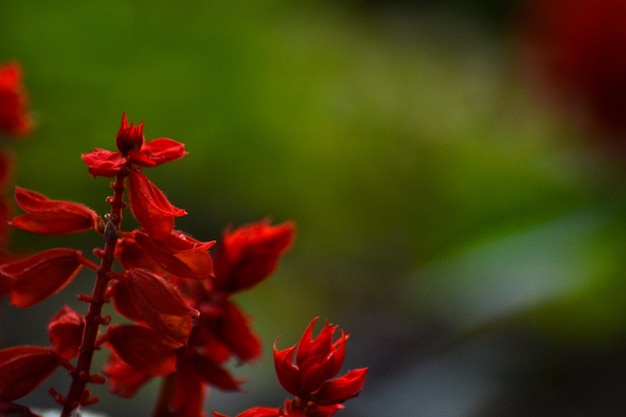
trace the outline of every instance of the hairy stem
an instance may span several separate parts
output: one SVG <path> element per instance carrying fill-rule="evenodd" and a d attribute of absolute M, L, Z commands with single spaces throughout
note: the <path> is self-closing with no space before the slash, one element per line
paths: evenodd
<path fill-rule="evenodd" d="M 108 200 L 111 205 L 110 215 L 104 233 L 105 244 L 102 258 L 97 271 L 97 275 L 88 309 L 85 318 L 85 327 L 83 332 L 79 355 L 75 369 L 71 372 L 72 382 L 66 398 L 61 417 L 70 417 L 72 410 L 78 407 L 85 398 L 86 386 L 90 379 L 91 364 L 96 346 L 96 341 L 100 325 L 105 322 L 101 315 L 106 293 L 111 276 L 117 242 L 117 238 L 122 216 L 122 211 L 125 206 L 123 199 L 125 188 L 125 174 L 119 174 L 112 186 L 114 193 L 113 197 Z"/>

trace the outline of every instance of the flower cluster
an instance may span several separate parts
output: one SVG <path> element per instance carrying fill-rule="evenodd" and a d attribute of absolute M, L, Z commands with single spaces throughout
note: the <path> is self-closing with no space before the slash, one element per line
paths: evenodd
<path fill-rule="evenodd" d="M 227 229 L 214 250 L 215 241 L 201 241 L 175 228 L 175 218 L 187 213 L 173 205 L 166 196 L 144 173 L 144 169 L 177 160 L 186 155 L 185 146 L 167 137 L 145 141 L 142 124 L 129 124 L 124 113 L 116 138 L 117 151 L 96 149 L 81 156 L 92 176 L 112 178 L 113 195 L 107 198 L 110 210 L 104 217 L 81 203 L 52 199 L 35 191 L 15 187 L 15 203 L 24 212 L 10 221 L 11 227 L 42 235 L 57 235 L 92 231 L 102 235 L 104 246 L 93 251 L 95 260 L 74 249 L 54 248 L 0 264 L 0 288 L 16 307 L 29 307 L 59 292 L 85 269 L 94 270 L 96 277 L 92 294 L 78 297 L 89 305 L 85 316 L 66 305 L 48 323 L 49 346 L 17 346 L 0 350 L 0 409 L 26 416 L 35 415 L 13 402 L 37 388 L 59 367 L 66 368 L 73 380 L 66 395 L 50 387 L 52 398 L 63 407 L 62 417 L 74 415 L 77 409 L 98 402 L 86 385 L 107 383 L 111 391 L 123 397 L 132 397 L 150 379 L 162 376 L 162 386 L 153 417 L 205 417 L 203 406 L 209 387 L 230 391 L 240 391 L 242 382 L 231 375 L 226 366 L 230 359 L 251 363 L 261 356 L 261 343 L 248 317 L 233 299 L 234 295 L 254 287 L 275 271 L 281 257 L 292 245 L 296 228 L 290 221 L 276 226 L 265 220 L 234 229 Z M 293 356 L 296 346 L 274 353 L 279 381 L 295 398 L 269 414 L 242 413 L 247 416 L 283 415 L 319 417 L 329 417 L 342 407 L 341 403 L 357 394 L 364 383 L 366 369 L 358 369 L 334 380 L 343 362 L 347 337 L 343 332 L 337 342 L 332 340 L 337 327 L 327 324 L 317 338 L 311 338 L 314 320 L 299 342 L 294 365 Z M 93 354 L 103 346 L 111 352 L 101 374 L 91 370 Z M 104 303 L 112 303 L 116 312 L 130 320 L 131 324 L 113 324 L 110 317 L 101 315 Z M 133 230 L 122 230 L 121 223 L 126 205 L 140 226 Z"/>
<path fill-rule="evenodd" d="M 282 387 L 295 397 L 285 401 L 284 407 L 273 408 L 269 407 L 255 407 L 238 414 L 237 417 L 330 417 L 343 407 L 342 403 L 358 394 L 364 385 L 367 368 L 353 369 L 340 377 L 334 378 L 341 369 L 345 355 L 345 345 L 348 335 L 341 330 L 341 336 L 333 343 L 333 336 L 338 327 L 327 322 L 317 337 L 312 338 L 313 327 L 318 318 L 312 320 L 300 339 L 299 343 L 286 349 L 279 350 L 274 343 L 274 359 L 277 376 Z M 213 411 L 214 417 L 227 417 L 222 414 Z"/>

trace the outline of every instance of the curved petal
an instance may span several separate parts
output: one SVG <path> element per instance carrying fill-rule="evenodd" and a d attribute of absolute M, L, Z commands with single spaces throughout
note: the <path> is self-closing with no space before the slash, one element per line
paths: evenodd
<path fill-rule="evenodd" d="M 316 394 L 316 403 L 323 405 L 328 405 L 341 403 L 356 396 L 361 390 L 364 384 L 366 375 L 368 368 L 363 368 L 350 371 L 340 378 L 333 379 L 325 382 Z"/>
<path fill-rule="evenodd" d="M 148 328 L 134 325 L 112 325 L 107 329 L 106 338 L 106 344 L 111 347 L 122 360 L 141 373 L 151 376 L 159 376 L 166 375 L 174 371 L 176 367 L 176 357 L 172 349 L 163 344 L 163 336 Z"/>
<path fill-rule="evenodd" d="M 178 159 L 188 154 L 185 150 L 184 144 L 178 142 L 168 138 L 159 138 L 146 142 L 143 146 L 141 150 L 147 158 L 153 161 L 157 165 Z"/>
<path fill-rule="evenodd" d="M 10 348 L 0 350 L 0 399 L 11 401 L 18 399 L 28 394 L 36 388 L 48 378 L 60 364 L 59 357 L 52 349 L 43 347 L 33 346 L 17 346 Z"/>
<path fill-rule="evenodd" d="M 0 273 L 14 280 L 11 285 L 11 303 L 18 307 L 28 307 L 58 292 L 71 282 L 82 267 L 82 258 L 81 251 L 55 248 L 44 251 L 25 259 L 0 265 Z"/>
<path fill-rule="evenodd" d="M 274 363 L 277 376 L 280 384 L 286 391 L 294 395 L 299 395 L 300 377 L 300 370 L 293 363 L 293 355 L 296 348 L 296 345 L 290 347 L 279 351 L 276 346 L 277 340 L 276 340 L 273 347 L 274 357 Z"/>
<path fill-rule="evenodd" d="M 175 287 L 164 279 L 148 271 L 140 269 L 129 270 L 128 287 L 144 320 L 150 327 L 170 340 L 172 344 L 178 347 L 185 345 L 191 333 L 193 320 L 199 316 L 199 312 L 187 305 Z"/>
<path fill-rule="evenodd" d="M 51 343 L 58 354 L 65 359 L 69 360 L 78 356 L 85 322 L 82 316 L 68 306 L 64 306 L 60 311 L 55 314 L 48 324 L 48 336 Z"/>
<path fill-rule="evenodd" d="M 57 200 L 52 200 L 42 194 L 19 187 L 15 188 L 15 202 L 26 214 L 17 217 L 10 222 L 11 226 L 30 232 L 42 234 L 64 234 L 84 231 L 96 228 L 99 218 L 95 211 L 84 205 L 73 202 Z"/>
<path fill-rule="evenodd" d="M 150 376 L 138 371 L 119 358 L 119 356 L 112 351 L 106 364 L 103 369 L 103 373 L 107 376 L 109 385 L 109 390 L 116 395 L 126 398 L 133 397 L 142 386 L 152 378 Z"/>
<path fill-rule="evenodd" d="M 186 214 L 185 210 L 176 207 L 171 204 L 163 192 L 157 187 L 143 174 L 136 171 L 129 172 L 129 183 L 130 205 L 133 215 L 137 220 L 146 230 L 151 235 L 158 239 L 165 239 L 173 232 L 174 217 L 182 216 Z"/>
<path fill-rule="evenodd" d="M 127 162 L 125 157 L 121 153 L 98 148 L 88 153 L 81 155 L 81 159 L 87 164 L 89 173 L 94 177 L 101 176 L 110 178 L 114 177 L 126 167 Z"/>
<path fill-rule="evenodd" d="M 221 287 L 228 291 L 233 292 L 250 288 L 262 281 L 276 269 L 280 256 L 288 250 L 293 240 L 295 232 L 295 226 L 291 221 L 275 226 L 270 226 L 269 221 L 265 220 L 241 227 L 233 231 L 226 230 L 223 235 L 221 244 L 215 256 L 215 273 L 217 281 Z"/>

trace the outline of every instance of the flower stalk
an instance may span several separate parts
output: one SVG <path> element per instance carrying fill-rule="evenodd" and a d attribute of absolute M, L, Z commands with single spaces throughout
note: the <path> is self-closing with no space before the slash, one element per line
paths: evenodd
<path fill-rule="evenodd" d="M 104 230 L 104 238 L 105 244 L 92 293 L 90 297 L 89 307 L 85 317 L 85 326 L 79 351 L 80 353 L 75 368 L 71 371 L 72 381 L 68 394 L 64 401 L 61 417 L 70 417 L 72 411 L 78 407 L 85 398 L 86 386 L 88 382 L 94 382 L 90 379 L 91 365 L 94 353 L 97 348 L 96 342 L 100 326 L 107 321 L 102 317 L 102 309 L 105 302 L 105 295 L 109 286 L 109 282 L 111 278 L 116 249 L 118 232 L 120 228 L 122 217 L 122 211 L 125 206 L 124 199 L 125 182 L 126 174 L 120 173 L 112 184 L 112 188 L 114 192 L 113 197 L 109 199 L 111 207 L 109 218 Z M 93 397 L 96 401 L 98 397 Z"/>

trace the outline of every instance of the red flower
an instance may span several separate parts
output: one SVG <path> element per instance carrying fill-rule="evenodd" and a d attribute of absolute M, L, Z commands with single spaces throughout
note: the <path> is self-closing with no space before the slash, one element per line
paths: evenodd
<path fill-rule="evenodd" d="M 65 234 L 85 231 L 97 228 L 100 218 L 95 211 L 81 204 L 72 202 L 56 200 L 51 200 L 39 193 L 21 188 L 16 186 L 15 193 L 15 200 L 17 205 L 28 214 L 15 217 L 10 223 L 14 227 L 30 232 L 42 234 Z"/>
<path fill-rule="evenodd" d="M 233 292 L 251 288 L 264 279 L 274 271 L 282 254 L 288 250 L 294 239 L 295 227 L 291 221 L 272 227 L 267 219 L 259 222 L 244 226 L 233 231 L 228 230 L 224 232 L 220 246 L 215 256 L 215 265 L 216 285 L 226 291 Z"/>
<path fill-rule="evenodd" d="M 6 134 L 13 136 L 24 135 L 29 132 L 32 122 L 26 108 L 26 98 L 21 81 L 21 70 L 17 63 L 11 62 L 0 67 L 0 132 Z"/>
<path fill-rule="evenodd" d="M 79 314 L 68 306 L 64 306 L 59 312 L 53 316 L 48 325 L 48 335 L 51 343 L 56 352 L 62 357 L 67 360 L 71 359 L 78 356 L 85 322 L 84 318 Z"/>
<path fill-rule="evenodd" d="M 547 79 L 547 85 L 540 85 L 544 89 L 550 89 L 561 97 L 563 103 L 571 106 L 580 120 L 580 109 L 584 110 L 591 128 L 613 140 L 622 141 L 626 140 L 626 57 L 624 53 L 626 46 L 626 26 L 623 21 L 626 14 L 626 3 L 622 0 L 529 0 L 523 16 L 522 28 L 524 37 L 530 47 L 532 62 Z"/>
<path fill-rule="evenodd" d="M 11 401 L 23 397 L 35 389 L 49 377 L 56 369 L 60 364 L 60 359 L 56 352 L 50 348 L 34 346 L 17 346 L 10 348 L 0 350 L 0 399 Z"/>
<path fill-rule="evenodd" d="M 339 339 L 333 343 L 333 335 L 338 327 L 326 323 L 318 336 L 312 339 L 312 329 L 317 319 L 316 317 L 308 326 L 298 344 L 283 350 L 278 350 L 274 344 L 274 358 L 277 375 L 280 383 L 287 391 L 306 402 L 312 401 L 320 405 L 329 405 L 341 403 L 357 395 L 364 384 L 367 368 L 363 368 L 351 371 L 339 378 L 331 379 L 340 371 L 345 355 L 345 343 L 348 336 L 342 331 Z M 294 352 L 296 352 L 295 359 L 295 365 L 293 361 Z"/>
<path fill-rule="evenodd" d="M 178 159 L 186 155 L 183 144 L 167 138 L 158 138 L 144 143 L 143 128 L 143 122 L 136 127 L 132 124 L 129 126 L 125 112 L 122 118 L 121 126 L 116 136 L 116 144 L 118 148 L 118 152 L 101 149 L 97 149 L 82 156 L 83 161 L 88 165 L 89 173 L 94 176 L 114 177 L 123 171 L 129 169 L 155 166 Z"/>
<path fill-rule="evenodd" d="M 18 307 L 28 307 L 58 292 L 71 282 L 86 261 L 81 255 L 81 251 L 57 248 L 48 250 L 35 254 L 28 258 L 0 265 L 0 275 L 5 276 L 0 281 L 10 279 L 11 303 Z"/>

